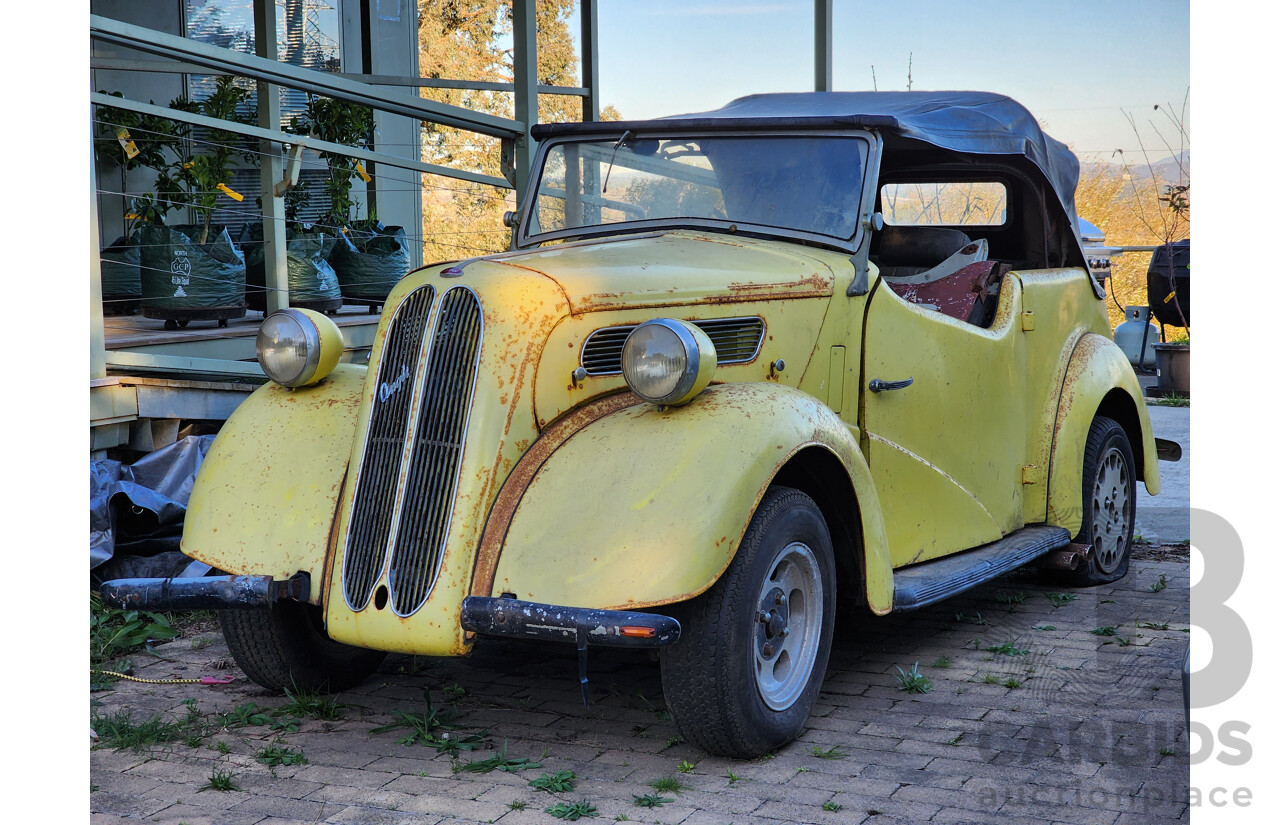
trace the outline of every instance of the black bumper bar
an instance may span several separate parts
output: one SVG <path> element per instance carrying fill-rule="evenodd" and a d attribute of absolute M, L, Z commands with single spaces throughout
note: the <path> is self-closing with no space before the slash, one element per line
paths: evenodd
<path fill-rule="evenodd" d="M 665 646 L 677 641 L 680 635 L 680 625 L 676 619 L 658 614 L 627 611 L 603 610 L 542 604 L 505 598 L 471 596 L 463 599 L 461 621 L 464 629 L 481 634 L 523 639 L 554 641 L 582 645 L 631 648 L 648 648 Z"/>
<path fill-rule="evenodd" d="M 122 609 L 161 610 L 212 610 L 238 608 L 267 608 L 283 597 L 305 602 L 310 596 L 310 583 L 308 574 L 300 573 L 287 580 L 278 581 L 269 576 L 254 575 L 163 578 L 139 578 L 111 580 L 103 583 L 99 592 L 105 604 Z"/>

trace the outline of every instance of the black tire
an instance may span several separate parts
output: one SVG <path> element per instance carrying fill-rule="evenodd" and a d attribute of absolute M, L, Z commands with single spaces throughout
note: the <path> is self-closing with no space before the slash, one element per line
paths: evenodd
<path fill-rule="evenodd" d="M 1105 416 L 1097 416 L 1092 423 L 1086 443 L 1082 480 L 1082 500 L 1083 518 L 1080 531 L 1073 541 L 1090 547 L 1085 562 L 1065 575 L 1069 583 L 1079 586 L 1094 586 L 1119 580 L 1127 574 L 1132 546 L 1136 505 L 1136 477 L 1134 456 L 1127 433 L 1119 423 Z"/>
<path fill-rule="evenodd" d="M 384 652 L 354 647 L 333 641 L 324 633 L 318 607 L 300 602 L 280 601 L 268 609 L 221 610 L 219 614 L 224 636 L 236 662 L 250 679 L 265 688 L 278 692 L 288 689 L 335 692 L 358 685 L 374 672 L 385 656 Z"/>
<path fill-rule="evenodd" d="M 774 486 L 764 496 L 729 567 L 712 588 L 676 612 L 682 623 L 681 640 L 661 651 L 662 684 L 667 704 L 685 739 L 710 754 L 751 759 L 777 749 L 800 735 L 820 690 L 831 648 L 836 604 L 836 574 L 830 533 L 819 509 L 809 496 L 795 489 Z"/>

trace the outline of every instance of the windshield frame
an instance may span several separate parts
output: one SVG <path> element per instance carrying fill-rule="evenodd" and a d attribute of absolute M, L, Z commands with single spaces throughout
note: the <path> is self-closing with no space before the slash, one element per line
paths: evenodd
<path fill-rule="evenodd" d="M 847 238 L 738 220 L 703 218 L 662 218 L 616 222 L 588 227 L 576 227 L 529 234 L 530 214 L 536 203 L 544 172 L 547 155 L 554 147 L 574 143 L 596 143 L 620 140 L 624 132 L 616 129 L 594 131 L 547 139 L 540 144 L 534 160 L 535 173 L 518 211 L 518 220 L 513 235 L 512 250 L 534 249 L 547 242 L 585 240 L 603 237 L 685 229 L 708 230 L 720 233 L 759 236 L 819 245 L 852 253 L 858 249 L 865 233 L 868 214 L 874 203 L 876 179 L 882 142 L 878 132 L 858 129 L 766 129 L 716 130 L 690 129 L 676 120 L 669 123 L 656 123 L 650 128 L 632 128 L 632 140 L 762 137 L 818 138 L 822 137 L 859 138 L 867 143 L 867 151 L 858 203 L 858 216 L 852 236 Z"/>

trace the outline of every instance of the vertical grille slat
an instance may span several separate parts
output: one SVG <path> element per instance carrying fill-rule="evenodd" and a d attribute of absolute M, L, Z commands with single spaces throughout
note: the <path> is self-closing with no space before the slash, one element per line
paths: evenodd
<path fill-rule="evenodd" d="M 392 606 L 398 615 L 408 615 L 420 608 L 430 593 L 438 573 L 451 516 L 481 344 L 482 316 L 479 302 L 468 288 L 454 287 L 442 296 L 426 370 L 414 445 L 408 462 L 401 518 L 390 563 L 389 576 Z"/>
<path fill-rule="evenodd" d="M 378 370 L 368 432 L 349 525 L 343 572 L 344 595 L 352 609 L 360 610 L 366 606 L 383 567 L 393 519 L 400 464 L 408 432 L 409 412 L 414 392 L 413 382 L 422 349 L 424 335 L 434 296 L 434 289 L 428 285 L 415 290 L 397 308 L 387 334 Z"/>
<path fill-rule="evenodd" d="M 692 322 L 706 333 L 716 347 L 717 364 L 724 365 L 748 362 L 755 358 L 763 339 L 765 327 L 763 319 L 759 317 L 696 320 Z M 621 354 L 626 338 L 637 325 L 625 325 L 598 329 L 591 333 L 584 342 L 581 354 L 580 362 L 589 375 L 602 375 L 617 374 L 621 372 Z"/>

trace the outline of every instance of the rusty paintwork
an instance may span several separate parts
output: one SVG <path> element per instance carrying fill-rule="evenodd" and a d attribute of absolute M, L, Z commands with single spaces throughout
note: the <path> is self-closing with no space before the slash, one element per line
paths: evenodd
<path fill-rule="evenodd" d="M 758 316 L 765 321 L 765 337 L 755 358 L 744 363 L 718 366 L 712 380 L 717 383 L 751 382 L 771 379 L 769 364 L 783 358 L 790 366 L 781 377 L 781 383 L 798 387 L 806 365 L 813 356 L 812 342 L 817 339 L 829 304 L 829 300 L 809 298 L 743 306 L 731 304 L 696 307 L 648 307 L 639 309 L 589 313 L 565 317 L 551 333 L 535 375 L 534 398 L 539 422 L 552 421 L 566 414 L 586 399 L 612 392 L 627 391 L 627 386 L 622 374 L 588 376 L 576 383 L 571 380 L 572 371 L 580 365 L 583 343 L 593 332 L 604 327 L 642 323 L 657 317 L 670 317 L 681 320 L 698 320 Z"/>
<path fill-rule="evenodd" d="M 564 293 L 553 280 L 506 260 L 472 262 L 461 277 L 441 277 L 439 270 L 427 270 L 402 281 L 386 300 L 392 310 L 415 288 L 431 282 L 438 292 L 427 323 L 431 336 L 443 292 L 460 286 L 478 294 L 484 314 L 484 330 L 476 383 L 471 403 L 450 524 L 435 585 L 424 606 L 409 617 L 397 616 L 389 606 L 379 610 L 374 603 L 357 612 L 347 605 L 341 585 L 347 534 L 369 419 L 378 377 L 373 367 L 361 394 L 359 420 L 349 454 L 352 470 L 340 505 L 335 551 L 330 558 L 325 599 L 326 628 L 331 637 L 349 644 L 386 650 L 444 655 L 465 653 L 470 646 L 458 621 L 462 598 L 469 593 L 475 556 L 485 518 L 498 489 L 527 447 L 539 436 L 532 403 L 531 379 L 551 329 L 569 311 Z M 375 340 L 370 364 L 380 363 L 392 312 L 386 313 Z M 422 403 L 422 375 L 427 365 L 424 358 L 415 377 L 415 395 L 409 409 L 413 421 Z M 385 567 L 374 587 L 387 583 Z M 407 470 L 402 459 L 401 477 Z"/>
<path fill-rule="evenodd" d="M 637 395 L 628 391 L 613 394 L 582 405 L 548 426 L 523 455 L 505 481 L 489 513 L 477 552 L 470 593 L 474 595 L 491 596 L 494 573 L 514 513 L 529 484 L 543 464 L 556 450 L 581 429 L 602 417 L 643 402 Z"/>
<path fill-rule="evenodd" d="M 320 384 L 291 391 L 272 383 L 261 386 L 235 409 L 206 455 L 190 497 L 181 546 L 184 553 L 215 568 L 239 574 L 272 576 L 284 580 L 301 571 L 311 573 L 310 600 L 319 603 L 326 540 L 337 503 L 356 425 L 356 419 L 366 368 L 341 364 Z"/>
<path fill-rule="evenodd" d="M 900 390 L 863 394 L 862 429 L 867 438 L 868 461 L 884 513 L 893 567 L 924 561 L 991 542 L 1023 526 L 1021 467 L 1024 462 L 1024 443 L 1006 434 L 1025 432 L 1024 387 L 1036 380 L 1023 361 L 1024 335 L 1017 321 L 1022 307 L 1022 284 L 1016 277 L 1003 280 L 995 320 L 986 330 L 909 302 L 877 279 L 870 296 L 865 329 L 863 387 L 876 378 L 885 382 L 912 379 L 914 383 Z"/>
<path fill-rule="evenodd" d="M 830 451 L 847 469 L 859 499 L 866 555 L 868 600 L 877 611 L 886 612 L 892 605 L 892 580 L 875 491 L 857 445 L 856 434 L 824 405 L 799 390 L 767 383 L 714 385 L 685 407 L 662 410 L 647 404 L 631 406 L 602 417 L 583 428 L 544 461 L 516 507 L 495 573 L 492 591 L 514 593 L 518 599 L 601 609 L 632 609 L 685 601 L 711 586 L 731 560 L 754 509 L 780 467 L 803 448 L 816 445 Z M 636 461 L 637 445 L 661 445 L 661 452 Z"/>
<path fill-rule="evenodd" d="M 728 244 L 715 234 L 674 231 L 643 238 L 617 238 L 606 243 L 566 245 L 546 248 L 503 259 L 504 263 L 526 266 L 553 278 L 569 298 L 571 314 L 615 310 L 780 300 L 831 296 L 833 277 L 830 268 L 792 243 L 744 238 Z"/>
<path fill-rule="evenodd" d="M 1117 388 L 1126 394 L 1142 430 L 1141 444 L 1134 444 L 1135 458 L 1147 490 L 1152 495 L 1158 495 L 1160 488 L 1157 452 L 1143 394 L 1127 358 L 1110 339 L 1094 333 L 1087 333 L 1080 338 L 1073 352 L 1063 384 L 1056 415 L 1049 471 L 1048 521 L 1066 528 L 1074 535 L 1079 531 L 1083 520 L 1082 481 L 1084 451 L 1091 423 L 1106 395 Z"/>

